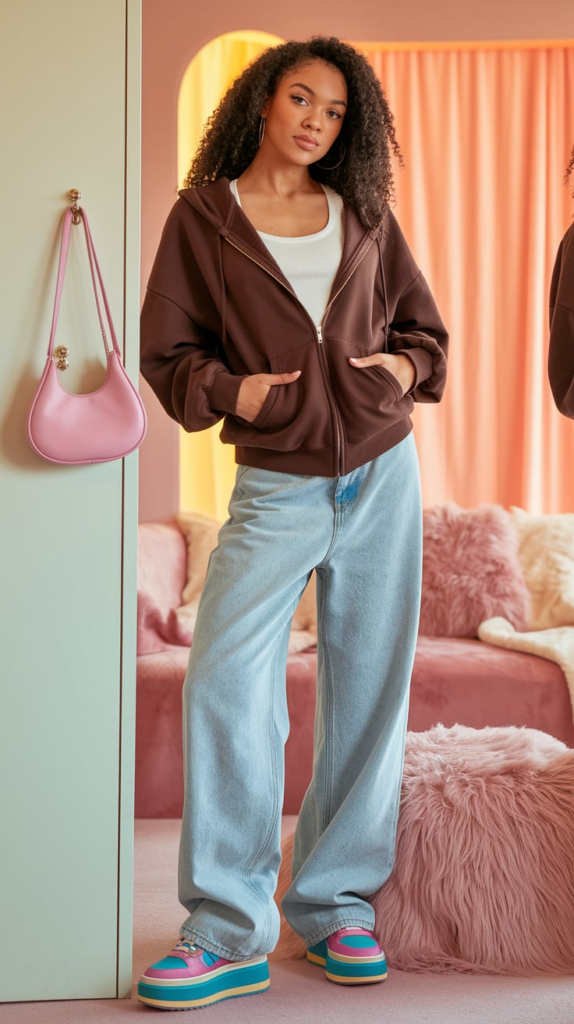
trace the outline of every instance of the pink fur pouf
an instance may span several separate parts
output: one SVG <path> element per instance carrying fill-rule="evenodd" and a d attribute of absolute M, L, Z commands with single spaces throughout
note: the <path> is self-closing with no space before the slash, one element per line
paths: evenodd
<path fill-rule="evenodd" d="M 540 731 L 510 727 L 475 730 L 458 725 L 448 729 L 440 725 L 425 733 L 408 733 L 395 866 L 390 879 L 371 899 L 376 915 L 376 933 L 386 951 L 390 966 L 406 971 L 461 972 L 530 975 L 574 974 L 574 750 Z M 283 920 L 280 942 L 273 955 L 276 960 L 303 956 L 304 945 Z M 289 883 L 292 837 L 285 842 L 277 898 L 281 898 Z"/>

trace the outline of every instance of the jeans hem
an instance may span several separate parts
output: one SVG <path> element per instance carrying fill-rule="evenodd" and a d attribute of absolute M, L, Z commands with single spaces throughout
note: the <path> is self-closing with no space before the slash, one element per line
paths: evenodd
<path fill-rule="evenodd" d="M 203 949 L 217 956 L 236 962 L 241 962 L 257 958 L 263 956 L 267 956 L 268 950 L 263 950 L 252 952 L 247 955 L 230 949 L 225 946 L 216 943 L 209 939 L 201 933 L 184 925 L 180 930 L 182 937 L 195 943 Z"/>
<path fill-rule="evenodd" d="M 357 927 L 364 928 L 371 932 L 373 928 L 373 922 L 364 920 L 348 918 L 332 922 L 313 934 L 308 939 L 303 936 L 307 948 L 310 948 L 340 929 L 346 927 Z"/>

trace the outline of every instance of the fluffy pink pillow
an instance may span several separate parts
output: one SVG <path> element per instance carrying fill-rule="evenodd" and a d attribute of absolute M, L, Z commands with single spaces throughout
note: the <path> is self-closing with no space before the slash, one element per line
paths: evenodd
<path fill-rule="evenodd" d="M 137 656 L 169 649 L 172 645 L 189 646 L 191 638 L 176 618 L 174 609 L 181 601 L 181 592 L 185 582 L 186 562 L 185 544 L 181 532 L 175 523 L 145 523 L 138 526 L 137 647 Z"/>
<path fill-rule="evenodd" d="M 451 503 L 425 509 L 423 521 L 423 585 L 419 634 L 430 636 L 476 637 L 480 623 L 495 616 L 505 617 L 519 631 L 525 628 L 529 607 L 529 594 L 518 557 L 518 535 L 509 513 L 499 506 L 484 504 L 467 511 Z"/>

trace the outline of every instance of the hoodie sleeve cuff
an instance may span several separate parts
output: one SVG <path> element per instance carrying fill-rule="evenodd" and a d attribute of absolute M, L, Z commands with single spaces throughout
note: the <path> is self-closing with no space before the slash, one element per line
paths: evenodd
<path fill-rule="evenodd" d="M 245 375 L 241 376 L 231 374 L 225 370 L 216 373 L 208 389 L 207 395 L 210 408 L 215 412 L 228 413 L 235 415 L 238 395 L 241 384 L 245 378 Z"/>
<path fill-rule="evenodd" d="M 409 393 L 414 391 L 421 383 L 432 376 L 433 368 L 433 362 L 432 355 L 428 350 L 418 346 L 417 348 L 397 350 L 392 354 L 397 355 L 403 355 L 407 356 L 413 365 L 415 370 L 415 377 L 410 389 Z"/>

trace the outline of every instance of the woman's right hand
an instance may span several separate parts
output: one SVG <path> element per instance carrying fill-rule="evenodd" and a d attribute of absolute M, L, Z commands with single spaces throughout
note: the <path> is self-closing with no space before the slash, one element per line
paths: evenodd
<path fill-rule="evenodd" d="M 239 389 L 236 408 L 236 415 L 249 422 L 255 421 L 263 406 L 271 387 L 289 384 L 295 381 L 300 375 L 300 370 L 289 373 L 273 374 L 260 373 L 246 377 L 242 382 Z"/>

